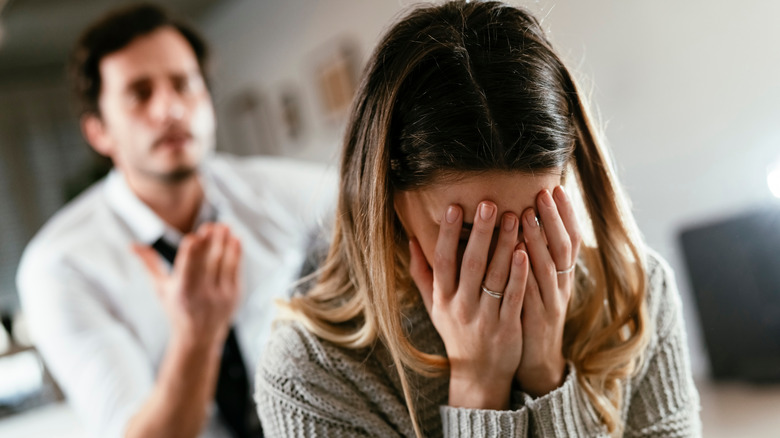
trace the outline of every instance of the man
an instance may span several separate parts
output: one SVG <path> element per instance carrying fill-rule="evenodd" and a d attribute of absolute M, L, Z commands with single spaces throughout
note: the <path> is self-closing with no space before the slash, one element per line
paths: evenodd
<path fill-rule="evenodd" d="M 20 265 L 17 282 L 35 343 L 67 397 L 93 433 L 100 437 L 225 437 L 262 436 L 250 396 L 251 375 L 271 326 L 274 299 L 285 295 L 304 262 L 308 242 L 321 226 L 334 197 L 335 179 L 320 167 L 271 158 L 243 160 L 214 154 L 215 130 L 214 112 L 204 74 L 206 47 L 196 34 L 155 7 L 146 5 L 117 11 L 91 26 L 79 41 L 72 61 L 76 89 L 82 102 L 82 132 L 94 149 L 112 160 L 116 169 L 55 215 L 30 243 Z"/>

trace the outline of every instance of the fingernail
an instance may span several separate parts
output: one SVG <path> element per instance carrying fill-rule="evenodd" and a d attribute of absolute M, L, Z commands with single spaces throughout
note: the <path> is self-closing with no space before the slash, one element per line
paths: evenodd
<path fill-rule="evenodd" d="M 525 257 L 525 253 L 522 251 L 519 250 L 515 251 L 513 256 L 513 260 L 516 265 L 520 266 L 524 263 Z"/>
<path fill-rule="evenodd" d="M 545 189 L 541 197 L 541 201 L 545 206 L 549 207 L 553 207 L 554 203 L 551 195 L 549 191 Z"/>
<path fill-rule="evenodd" d="M 480 215 L 481 219 L 485 220 L 489 220 L 493 215 L 495 208 L 491 205 L 486 203 L 482 203 L 480 206 Z"/>
<path fill-rule="evenodd" d="M 539 223 L 537 218 L 534 212 L 533 211 L 528 213 L 525 216 L 525 221 L 529 227 L 538 227 Z"/>
<path fill-rule="evenodd" d="M 503 222 L 503 227 L 505 231 L 512 231 L 515 227 L 516 223 L 516 219 L 513 215 L 508 215 L 504 217 Z"/>
<path fill-rule="evenodd" d="M 457 220 L 458 216 L 458 212 L 455 206 L 450 206 L 447 211 L 446 214 L 446 219 L 448 223 L 453 223 Z"/>
<path fill-rule="evenodd" d="M 559 203 L 562 203 L 566 201 L 567 195 L 566 195 L 564 187 L 561 185 L 562 186 L 558 186 L 556 191 L 555 192 L 556 197 Z"/>

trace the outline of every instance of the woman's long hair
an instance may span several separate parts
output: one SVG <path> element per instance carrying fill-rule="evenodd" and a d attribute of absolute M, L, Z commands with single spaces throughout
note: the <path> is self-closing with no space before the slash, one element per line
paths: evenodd
<path fill-rule="evenodd" d="M 408 376 L 410 372 L 428 376 L 444 374 L 449 366 L 446 358 L 419 351 L 407 338 L 402 321 L 403 309 L 420 299 L 408 275 L 409 254 L 406 238 L 393 209 L 393 192 L 423 188 L 445 176 L 497 170 L 525 173 L 567 169 L 569 193 L 584 206 L 586 241 L 578 261 L 577 282 L 568 310 L 564 334 L 564 356 L 576 366 L 579 382 L 610 433 L 620 433 L 621 380 L 630 377 L 640 360 L 649 333 L 644 300 L 646 283 L 644 253 L 636 225 L 620 189 L 607 152 L 598 137 L 582 95 L 569 72 L 551 46 L 538 21 L 527 11 L 495 2 L 454 2 L 415 9 L 387 32 L 370 60 L 354 103 L 345 138 L 340 177 L 340 190 L 332 246 L 318 274 L 317 284 L 307 294 L 294 296 L 286 306 L 287 315 L 300 321 L 315 335 L 346 348 L 363 348 L 381 340 L 393 358 L 416 433 L 420 435 Z"/>

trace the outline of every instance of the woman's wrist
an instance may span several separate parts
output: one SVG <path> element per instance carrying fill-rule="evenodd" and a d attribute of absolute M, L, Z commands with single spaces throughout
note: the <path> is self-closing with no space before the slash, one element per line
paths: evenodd
<path fill-rule="evenodd" d="M 565 380 L 566 374 L 566 362 L 559 365 L 553 365 L 538 368 L 527 373 L 523 382 L 518 382 L 522 390 L 534 398 L 543 396 L 562 386 Z"/>
<path fill-rule="evenodd" d="M 474 409 L 505 410 L 509 408 L 510 395 L 511 389 L 511 380 L 506 382 L 495 380 L 480 382 L 473 379 L 457 378 L 451 378 L 449 386 L 449 405 L 455 407 Z"/>

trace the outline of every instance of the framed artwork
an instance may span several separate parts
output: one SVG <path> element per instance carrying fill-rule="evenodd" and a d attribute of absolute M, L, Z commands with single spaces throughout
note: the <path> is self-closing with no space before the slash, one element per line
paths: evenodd
<path fill-rule="evenodd" d="M 231 148 L 230 152 L 240 155 L 278 155 L 279 150 L 273 115 L 267 99 L 264 94 L 252 89 L 240 92 L 232 98 L 228 105 L 228 129 L 230 136 Z"/>
<path fill-rule="evenodd" d="M 303 110 L 300 91 L 297 88 L 291 85 L 280 87 L 281 91 L 279 98 L 279 114 L 284 137 L 287 143 L 299 143 L 305 133 L 305 123 L 303 114 Z"/>
<path fill-rule="evenodd" d="M 347 39 L 340 39 L 317 53 L 314 63 L 314 81 L 324 118 L 330 122 L 338 123 L 344 119 L 352 102 L 358 83 L 360 66 L 357 45 L 354 41 Z"/>

